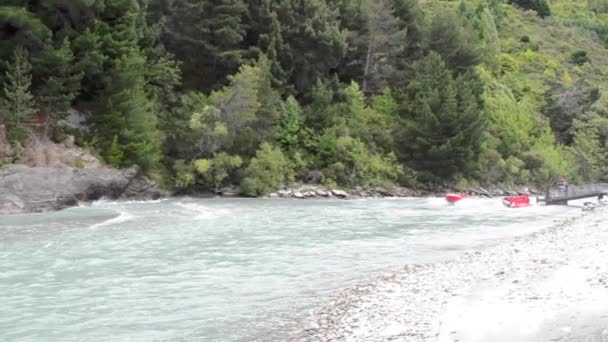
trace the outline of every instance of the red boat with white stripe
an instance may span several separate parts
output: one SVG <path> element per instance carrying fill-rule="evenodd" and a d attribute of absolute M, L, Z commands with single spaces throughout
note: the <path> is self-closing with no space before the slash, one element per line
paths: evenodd
<path fill-rule="evenodd" d="M 464 199 L 468 197 L 468 195 L 464 193 L 450 193 L 445 196 L 446 201 L 450 203 L 455 203 Z"/>
<path fill-rule="evenodd" d="M 517 196 L 511 196 L 503 198 L 503 204 L 508 207 L 513 208 L 518 208 L 527 207 L 531 205 L 529 196 L 525 195 L 519 195 Z"/>

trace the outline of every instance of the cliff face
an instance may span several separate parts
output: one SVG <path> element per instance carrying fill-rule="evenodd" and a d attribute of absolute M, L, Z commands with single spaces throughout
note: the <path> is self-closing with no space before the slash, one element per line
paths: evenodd
<path fill-rule="evenodd" d="M 38 212 L 53 210 L 57 210 L 76 205 L 82 201 L 92 201 L 104 197 L 112 199 L 136 199 L 140 200 L 155 199 L 165 196 L 165 192 L 157 187 L 154 183 L 139 173 L 137 169 L 118 170 L 106 167 L 87 169 L 63 168 L 29 167 L 21 165 L 14 165 L 0 170 L 0 214 L 15 213 Z"/>

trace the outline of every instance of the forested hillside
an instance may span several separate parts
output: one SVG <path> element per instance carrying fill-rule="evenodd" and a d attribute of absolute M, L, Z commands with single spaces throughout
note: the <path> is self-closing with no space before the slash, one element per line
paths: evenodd
<path fill-rule="evenodd" d="M 545 184 L 561 174 L 579 181 L 608 179 L 608 0 L 471 0 L 467 1 L 357 0 L 0 0 L 0 84 L 3 88 L 0 106 L 0 122 L 13 149 L 0 156 L 0 163 L 20 162 L 19 151 L 30 142 L 33 119 L 50 118 L 42 137 L 60 144 L 74 136 L 77 144 L 92 151 L 117 168 L 138 165 L 148 173 L 178 191 L 210 191 L 237 184 L 244 195 L 262 195 L 293 182 L 320 182 L 328 186 L 361 187 L 400 185 L 416 187 L 449 184 L 461 187 L 478 184 Z M 86 119 L 86 127 L 75 127 L 66 117 L 75 111 Z"/>

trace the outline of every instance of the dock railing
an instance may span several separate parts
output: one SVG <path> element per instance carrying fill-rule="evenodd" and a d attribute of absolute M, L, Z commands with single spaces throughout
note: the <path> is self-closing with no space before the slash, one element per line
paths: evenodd
<path fill-rule="evenodd" d="M 564 204 L 571 200 L 594 197 L 603 197 L 604 195 L 608 195 L 608 183 L 594 183 L 596 184 L 576 185 L 569 185 L 559 188 L 552 188 L 547 192 L 544 200 L 548 204 Z"/>

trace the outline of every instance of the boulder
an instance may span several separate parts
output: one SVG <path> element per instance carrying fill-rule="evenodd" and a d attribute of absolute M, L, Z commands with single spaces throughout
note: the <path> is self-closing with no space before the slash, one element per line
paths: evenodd
<path fill-rule="evenodd" d="M 168 195 L 140 173 L 137 168 L 119 170 L 105 167 L 94 169 L 77 169 L 66 167 L 61 168 L 29 167 L 22 165 L 12 165 L 0 170 L 0 214 L 9 213 L 39 212 L 53 210 L 57 210 L 76 205 L 81 201 L 94 201 L 103 197 L 111 199 L 135 199 L 140 200 L 155 199 Z"/>
<path fill-rule="evenodd" d="M 293 197 L 298 198 L 296 199 L 301 199 L 305 198 L 305 195 L 301 192 L 297 191 L 299 192 L 295 192 L 293 195 Z"/>
<path fill-rule="evenodd" d="M 315 191 L 316 195 L 320 197 L 328 197 L 329 195 L 330 194 L 326 191 L 321 189 L 319 189 Z"/>
<path fill-rule="evenodd" d="M 344 198 L 348 197 L 348 193 L 346 191 L 340 190 L 331 190 L 332 195 L 333 195 L 340 198 Z"/>
<path fill-rule="evenodd" d="M 229 186 L 221 189 L 220 189 L 219 193 L 221 196 L 230 197 L 235 197 L 239 195 L 238 189 L 233 186 Z"/>
<path fill-rule="evenodd" d="M 286 190 L 281 190 L 277 192 L 278 196 L 282 198 L 287 197 L 289 197 L 291 193 L 290 191 Z"/>

